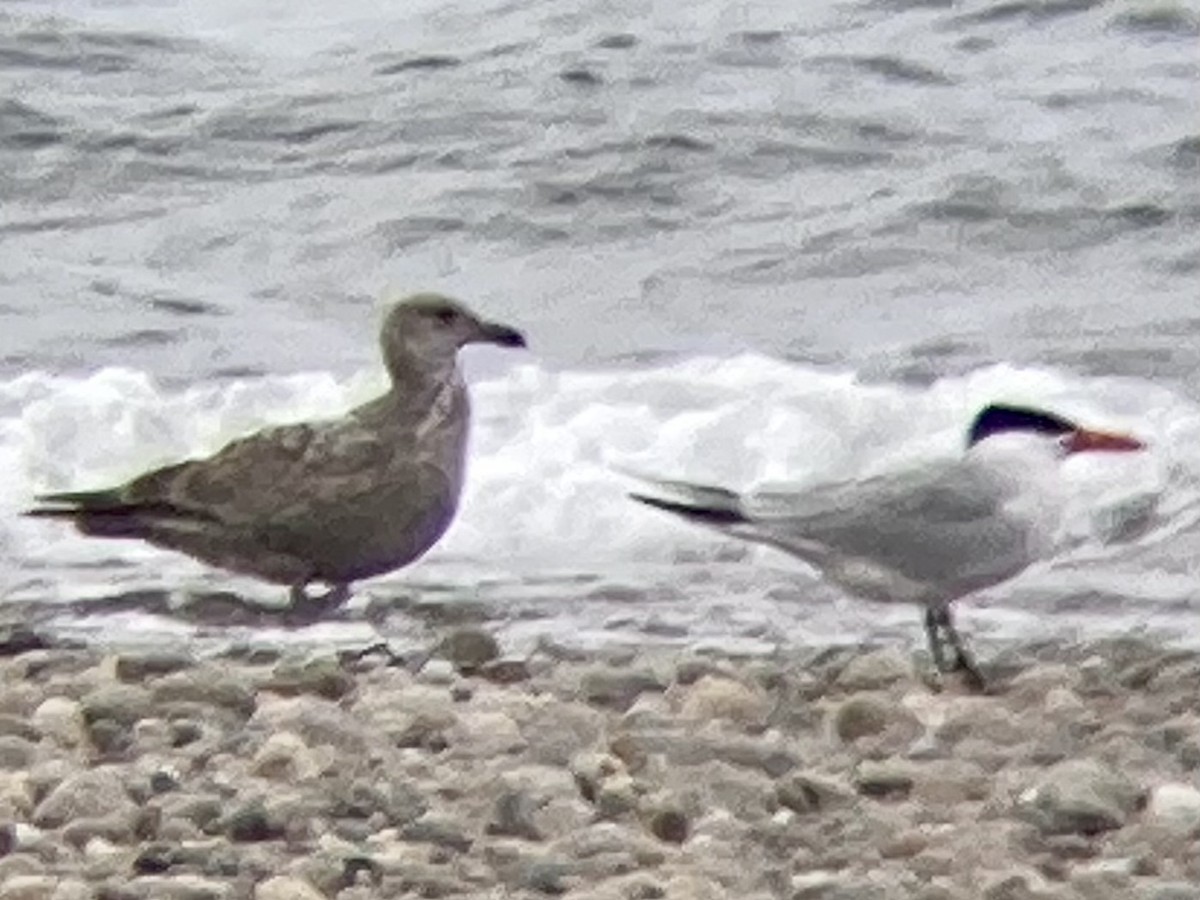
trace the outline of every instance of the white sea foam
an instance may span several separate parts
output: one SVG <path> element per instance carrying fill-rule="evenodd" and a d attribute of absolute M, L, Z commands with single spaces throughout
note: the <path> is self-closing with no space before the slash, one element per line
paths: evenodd
<path fill-rule="evenodd" d="M 809 483 L 868 475 L 961 453 L 964 429 L 979 406 L 994 399 L 1040 404 L 1098 426 L 1128 429 L 1147 439 L 1153 452 L 1123 457 L 1072 458 L 1062 469 L 1073 504 L 1064 528 L 1086 554 L 1106 555 L 1102 540 L 1144 530 L 1160 533 L 1171 516 L 1200 499 L 1200 408 L 1167 389 L 1132 380 L 1080 378 L 1046 370 L 995 366 L 920 388 L 861 383 L 852 373 L 823 371 L 749 355 L 721 359 L 697 358 L 651 369 L 552 372 L 529 364 L 473 385 L 475 419 L 468 484 L 459 517 L 443 541 L 417 567 L 386 580 L 399 582 L 430 577 L 468 584 L 495 578 L 520 580 L 542 573 L 618 575 L 648 565 L 742 559 L 749 574 L 762 554 L 630 503 L 615 465 L 745 489 L 766 482 Z M 39 492 L 103 486 L 182 457 L 213 452 L 229 439 L 265 424 L 336 415 L 380 388 L 373 374 L 342 381 L 321 373 L 203 385 L 180 391 L 165 390 L 144 373 L 110 368 L 80 379 L 33 372 L 0 385 L 0 460 L 8 476 L 0 489 L 9 588 L 62 597 L 99 584 L 158 585 L 198 579 L 219 584 L 221 577 L 184 558 L 132 543 L 83 539 L 61 523 L 24 520 L 15 514 Z M 776 559 L 762 585 L 764 591 L 787 582 L 791 575 Z"/>

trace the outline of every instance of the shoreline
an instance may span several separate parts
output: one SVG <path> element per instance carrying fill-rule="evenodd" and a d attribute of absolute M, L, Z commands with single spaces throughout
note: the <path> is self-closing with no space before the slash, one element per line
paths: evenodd
<path fill-rule="evenodd" d="M 462 625 L 448 630 L 434 651 L 406 658 L 246 648 L 231 655 L 43 647 L 4 657 L 0 669 L 0 900 L 105 898 L 299 900 L 421 897 L 603 900 L 741 898 L 802 900 L 1004 898 L 1185 900 L 1200 897 L 1200 788 L 1200 653 L 1133 638 L 1009 647 L 987 662 L 995 693 L 972 695 L 953 677 L 932 691 L 913 656 L 888 646 L 811 649 L 786 658 L 745 658 L 647 647 L 504 658 L 486 630 Z"/>

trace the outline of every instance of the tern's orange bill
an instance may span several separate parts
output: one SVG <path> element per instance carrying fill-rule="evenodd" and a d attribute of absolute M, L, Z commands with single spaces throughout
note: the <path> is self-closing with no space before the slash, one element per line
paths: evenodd
<path fill-rule="evenodd" d="M 1089 452 L 1130 452 L 1145 449 L 1145 443 L 1131 435 L 1078 428 L 1066 440 L 1065 445 L 1068 453 Z"/>

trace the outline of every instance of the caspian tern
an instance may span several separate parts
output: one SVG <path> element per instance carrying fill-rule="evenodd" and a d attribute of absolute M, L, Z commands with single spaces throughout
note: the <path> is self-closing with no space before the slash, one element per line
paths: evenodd
<path fill-rule="evenodd" d="M 974 688 L 982 688 L 985 682 L 954 625 L 950 607 L 955 600 L 1006 581 L 1054 551 L 1054 536 L 1063 511 L 1054 479 L 1059 461 L 1076 452 L 1135 452 L 1146 445 L 1130 435 L 1085 428 L 1061 416 L 1036 409 L 997 403 L 980 410 L 968 431 L 963 455 L 947 464 L 802 489 L 776 489 L 740 494 L 718 487 L 635 476 L 654 489 L 652 493 L 630 493 L 632 499 L 738 538 L 771 546 L 800 558 L 850 595 L 873 601 L 914 603 L 925 607 L 924 623 L 934 664 L 940 672 L 963 671 Z M 953 652 L 948 665 L 942 636 Z"/>

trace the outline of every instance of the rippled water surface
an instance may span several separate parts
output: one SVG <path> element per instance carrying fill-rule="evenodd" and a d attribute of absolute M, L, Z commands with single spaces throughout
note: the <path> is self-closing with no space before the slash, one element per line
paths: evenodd
<path fill-rule="evenodd" d="M 1159 452 L 1139 475 L 1116 478 L 1128 494 L 1186 508 L 1200 477 L 1198 382 L 1200 319 L 1200 5 L 1086 0 L 877 0 L 839 3 L 419 2 L 401 4 L 96 2 L 3 2 L 0 10 L 0 461 L 6 466 L 1 541 L 10 601 L 193 584 L 254 591 L 178 558 L 129 545 L 97 545 L 12 515 L 38 490 L 90 485 L 203 450 L 265 421 L 336 413 L 377 386 L 375 332 L 381 295 L 420 288 L 444 289 L 530 333 L 534 355 L 478 352 L 466 361 L 478 395 L 474 463 L 461 519 L 427 561 L 375 589 L 472 595 L 522 634 L 542 629 L 752 640 L 915 627 L 914 612 L 856 605 L 766 550 L 752 553 L 630 507 L 606 466 L 614 459 L 741 486 L 767 478 L 822 479 L 949 451 L 976 405 L 999 395 L 1052 403 L 1148 433 Z M 1184 619 L 1196 591 L 1189 531 L 1161 544 L 1026 578 L 977 606 L 981 621 L 1029 629 L 1046 608 L 1063 624 Z"/>

